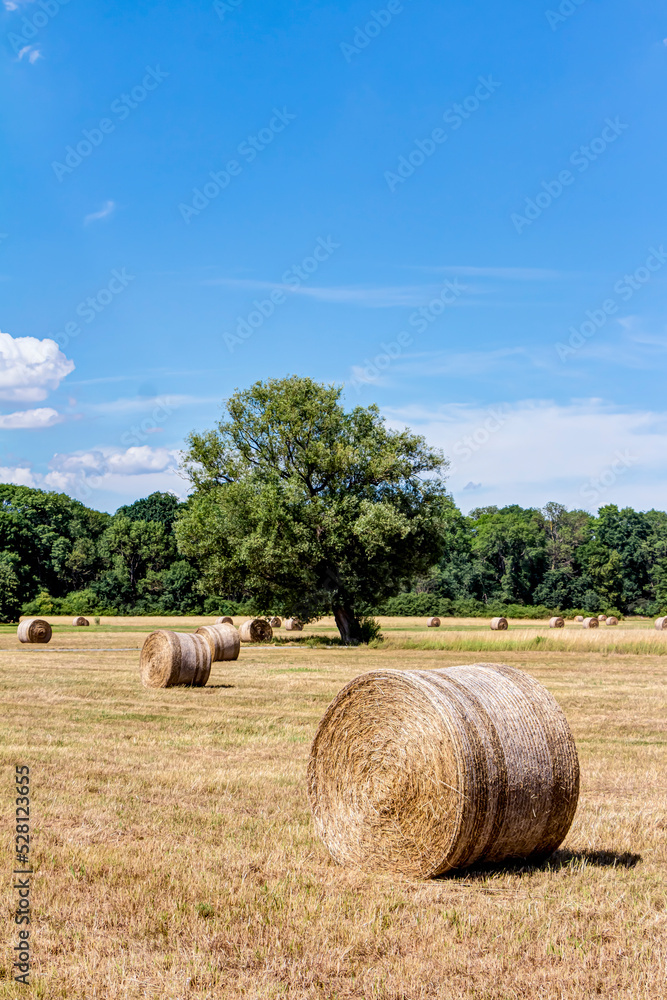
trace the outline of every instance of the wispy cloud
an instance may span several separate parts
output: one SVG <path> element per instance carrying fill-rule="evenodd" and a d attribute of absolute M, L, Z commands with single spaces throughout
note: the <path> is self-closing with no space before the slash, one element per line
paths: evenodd
<path fill-rule="evenodd" d="M 285 292 L 310 298 L 318 301 L 371 308 L 411 307 L 421 305 L 441 291 L 441 285 L 381 286 L 377 287 L 359 286 L 303 286 L 296 287 L 288 284 L 250 279 L 230 278 L 205 279 L 200 284 L 252 290 L 267 290 L 279 289 Z"/>
<path fill-rule="evenodd" d="M 99 221 L 112 215 L 116 207 L 116 203 L 112 200 L 107 200 L 99 211 L 86 215 L 83 222 L 84 226 L 88 225 L 92 222 Z"/>
<path fill-rule="evenodd" d="M 27 45 L 20 49 L 18 53 L 18 60 L 22 60 L 26 56 L 29 62 L 33 65 L 38 59 L 42 58 L 41 50 L 37 46 Z"/>
<path fill-rule="evenodd" d="M 508 280 L 524 281 L 557 280 L 572 277 L 572 273 L 553 269 L 521 267 L 472 266 L 466 265 L 433 265 L 415 266 L 409 265 L 408 269 L 440 273 L 445 275 L 449 274 L 482 278 L 487 277 Z"/>
<path fill-rule="evenodd" d="M 37 408 L 32 410 L 19 411 L 8 414 L 0 414 L 0 429 L 10 430 L 14 429 L 45 429 L 63 421 L 64 417 L 52 408 Z"/>

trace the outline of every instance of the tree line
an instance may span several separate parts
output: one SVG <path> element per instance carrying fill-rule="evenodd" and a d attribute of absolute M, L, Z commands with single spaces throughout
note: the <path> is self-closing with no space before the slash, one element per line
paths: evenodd
<path fill-rule="evenodd" d="M 227 400 L 227 418 L 210 431 L 189 436 L 183 464 L 193 491 L 184 503 L 170 493 L 155 493 L 107 515 L 65 495 L 14 485 L 0 485 L 0 621 L 15 621 L 20 614 L 292 614 L 306 621 L 334 613 L 343 641 L 359 641 L 371 635 L 375 614 L 542 615 L 553 612 L 657 615 L 667 609 L 667 513 L 605 505 L 594 515 L 553 502 L 540 509 L 517 506 L 479 508 L 464 516 L 446 490 L 444 456 L 411 431 L 389 431 L 375 406 L 345 411 L 340 403 L 341 389 L 296 377 L 257 383 Z"/>

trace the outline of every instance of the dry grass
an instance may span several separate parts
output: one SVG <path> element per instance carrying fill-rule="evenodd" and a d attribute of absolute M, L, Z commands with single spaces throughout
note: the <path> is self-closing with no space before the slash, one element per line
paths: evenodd
<path fill-rule="evenodd" d="M 485 868 L 424 883 L 368 876 L 336 867 L 314 836 L 306 800 L 305 773 L 309 743 L 326 705 L 345 682 L 362 671 L 387 667 L 421 669 L 480 659 L 464 652 L 391 648 L 392 638 L 407 640 L 411 630 L 382 623 L 389 642 L 381 649 L 323 649 L 265 646 L 243 648 L 238 661 L 214 664 L 208 688 L 147 691 L 139 683 L 138 658 L 144 634 L 156 627 L 196 627 L 202 620 L 112 621 L 114 629 L 57 627 L 49 647 L 19 646 L 14 630 L 0 630 L 3 783 L 2 840 L 9 853 L 14 763 L 30 764 L 33 780 L 34 885 L 34 996 L 69 1000 L 163 998 L 366 998 L 376 1000 L 471 1000 L 663 998 L 667 988 L 667 660 L 658 655 L 603 655 L 588 641 L 576 651 L 506 651 L 501 659 L 527 670 L 550 689 L 565 710 L 577 741 L 583 772 L 579 810 L 564 847 L 547 866 Z M 0 998 L 28 995 L 10 980 L 8 947 L 1 953 Z M 2 888 L 6 919 L 14 903 L 7 879 Z"/>

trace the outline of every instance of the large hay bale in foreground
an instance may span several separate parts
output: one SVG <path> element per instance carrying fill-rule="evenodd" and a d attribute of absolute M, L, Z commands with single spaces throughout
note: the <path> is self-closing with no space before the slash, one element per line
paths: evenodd
<path fill-rule="evenodd" d="M 17 631 L 17 637 L 21 643 L 33 643 L 44 644 L 49 642 L 52 637 L 52 627 L 46 620 L 38 618 L 27 618 L 20 622 Z"/>
<path fill-rule="evenodd" d="M 427 621 L 427 627 L 434 627 L 436 628 L 441 626 L 441 621 L 439 617 L 430 617 Z"/>
<path fill-rule="evenodd" d="M 276 616 L 272 616 L 267 619 L 272 628 L 280 628 L 282 624 L 281 618 Z"/>
<path fill-rule="evenodd" d="M 582 615 L 577 615 L 574 620 L 579 623 L 583 623 L 584 619 L 584 616 Z"/>
<path fill-rule="evenodd" d="M 588 617 L 583 620 L 582 624 L 584 628 L 590 629 L 599 628 L 599 622 L 598 618 L 594 617 Z"/>
<path fill-rule="evenodd" d="M 618 620 L 619 619 L 614 616 L 610 616 L 606 618 L 606 625 L 609 626 L 617 626 L 618 624 Z"/>
<path fill-rule="evenodd" d="M 203 687 L 208 682 L 211 666 L 211 651 L 208 641 L 201 635 L 194 633 L 178 633 L 167 630 L 159 630 L 150 634 L 146 639 L 141 650 L 140 663 L 141 681 L 146 688 L 163 688 L 180 685 Z"/>
<path fill-rule="evenodd" d="M 237 660 L 240 650 L 240 638 L 238 630 L 231 624 L 216 624 L 207 626 L 202 626 L 197 629 L 195 634 L 201 635 L 206 639 L 210 646 L 212 662 Z"/>
<path fill-rule="evenodd" d="M 559 616 L 553 616 L 549 621 L 549 628 L 564 628 L 565 623 L 563 618 Z"/>
<path fill-rule="evenodd" d="M 336 862 L 375 872 L 383 871 L 424 878 L 481 861 L 498 861 L 515 857 L 540 858 L 553 852 L 566 836 L 576 809 L 579 785 L 579 768 L 575 744 L 564 715 L 552 695 L 529 675 L 503 664 L 475 664 L 428 671 L 383 670 L 364 674 L 348 684 L 330 705 L 320 723 L 311 748 L 308 770 L 308 793 L 316 829 Z"/>
<path fill-rule="evenodd" d="M 667 616 L 664 616 L 657 619 L 655 623 L 655 629 L 660 630 L 667 630 Z"/>
<path fill-rule="evenodd" d="M 296 618 L 289 618 L 284 621 L 284 626 L 287 631 L 303 631 L 303 624 Z"/>
<path fill-rule="evenodd" d="M 213 624 L 218 625 L 226 624 L 233 625 L 233 619 L 228 616 L 223 616 L 217 618 Z"/>
<path fill-rule="evenodd" d="M 493 630 L 508 630 L 508 622 L 506 618 L 502 617 L 495 617 L 491 620 L 490 627 Z"/>
<path fill-rule="evenodd" d="M 76 616 L 72 622 L 73 626 L 81 627 L 90 626 L 89 620 L 82 616 Z"/>
<path fill-rule="evenodd" d="M 239 633 L 241 641 L 248 642 L 267 642 L 271 640 L 273 634 L 272 629 L 267 620 L 263 618 L 254 618 L 246 621 L 239 627 Z"/>

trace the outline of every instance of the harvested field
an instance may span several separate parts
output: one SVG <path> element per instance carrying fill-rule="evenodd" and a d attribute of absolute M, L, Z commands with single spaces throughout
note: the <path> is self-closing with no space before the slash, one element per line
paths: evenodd
<path fill-rule="evenodd" d="M 145 690 L 139 680 L 139 650 L 146 635 L 157 628 L 193 629 L 213 618 L 110 619 L 82 630 L 57 619 L 49 646 L 21 646 L 14 627 L 0 627 L 4 842 L 11 846 L 9 815 L 15 763 L 31 766 L 33 858 L 33 995 L 72 1000 L 162 998 L 372 998 L 376 1000 L 517 1000 L 525 998 L 663 998 L 667 987 L 667 663 L 667 640 L 646 620 L 588 633 L 570 622 L 555 635 L 546 622 L 510 622 L 509 633 L 491 634 L 486 620 L 444 620 L 437 636 L 422 619 L 383 619 L 386 642 L 379 648 L 342 648 L 326 644 L 337 634 L 329 621 L 307 626 L 286 645 L 245 645 L 237 661 L 213 663 L 208 687 Z M 553 693 L 565 711 L 578 745 L 582 776 L 580 804 L 563 848 L 546 865 L 481 867 L 426 882 L 365 874 L 336 867 L 314 834 L 306 799 L 305 774 L 310 741 L 327 704 L 347 681 L 365 670 L 391 668 L 425 669 L 481 660 L 479 648 L 530 673 Z M 25 996 L 26 989 L 12 982 L 8 947 L 0 958 L 0 997 Z M 15 905 L 7 879 L 2 890 L 7 918 Z M 651 641 L 650 651 L 640 655 L 627 647 Z M 517 645 L 543 638 L 537 650 Z M 441 642 L 487 644 L 445 648 Z M 322 649 L 306 644 L 322 635 Z"/>

